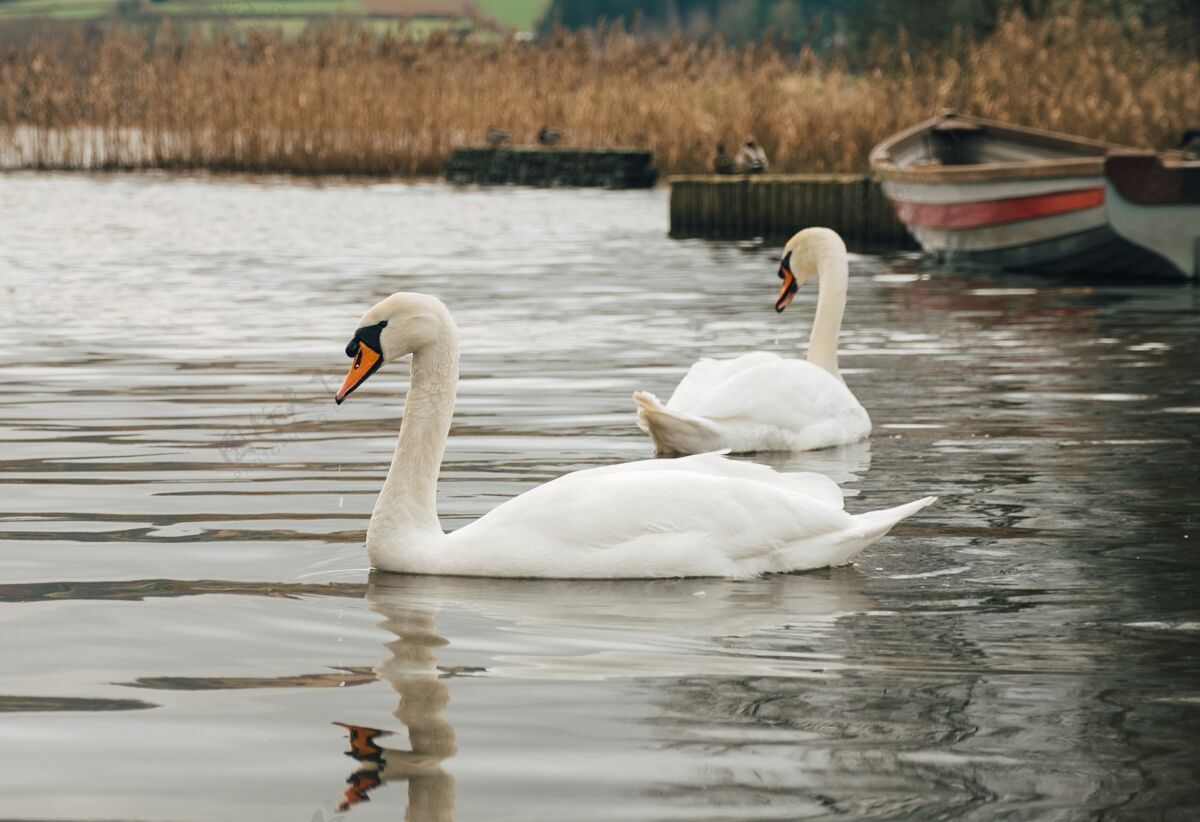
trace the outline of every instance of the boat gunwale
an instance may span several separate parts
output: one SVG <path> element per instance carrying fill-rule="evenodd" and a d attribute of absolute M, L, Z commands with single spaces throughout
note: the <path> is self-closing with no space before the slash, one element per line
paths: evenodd
<path fill-rule="evenodd" d="M 871 172 L 882 182 L 968 183 L 1067 176 L 1103 176 L 1105 158 L 1109 152 L 1133 150 L 1126 146 L 1034 128 L 1005 123 L 972 116 L 944 112 L 901 131 L 883 140 L 872 149 L 869 156 Z M 890 161 L 891 151 L 900 145 L 928 132 L 949 119 L 985 127 L 999 137 L 1010 136 L 1023 143 L 1058 148 L 1084 148 L 1094 150 L 1096 154 L 1088 156 L 1010 162 L 955 165 L 903 166 Z"/>

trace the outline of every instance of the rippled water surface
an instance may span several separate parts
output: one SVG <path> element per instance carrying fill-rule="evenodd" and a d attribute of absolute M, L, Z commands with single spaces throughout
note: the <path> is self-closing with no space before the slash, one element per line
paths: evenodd
<path fill-rule="evenodd" d="M 648 443 L 633 424 L 631 392 L 646 388 L 665 396 L 698 356 L 801 349 L 816 296 L 808 285 L 783 317 L 772 312 L 778 247 L 667 240 L 667 192 L 479 191 L 412 185 L 12 174 L 0 185 L 0 818 L 207 820 L 231 819 L 598 820 L 865 818 L 1194 819 L 1200 742 L 1200 504 L 1198 463 L 1200 299 L 1191 287 L 1106 286 L 923 270 L 910 260 L 856 257 L 841 349 L 846 378 L 876 422 L 870 442 L 830 452 L 760 458 L 781 469 L 825 471 L 843 485 L 856 512 L 938 493 L 941 502 L 902 524 L 849 568 L 756 580 L 581 583 L 407 578 L 368 574 L 361 540 L 399 425 L 406 368 L 384 369 L 339 409 L 330 398 L 347 365 L 342 349 L 364 308 L 394 290 L 426 290 L 445 299 L 462 328 L 462 383 L 438 499 L 445 527 L 455 529 L 509 497 L 572 469 L 649 456 Z"/>

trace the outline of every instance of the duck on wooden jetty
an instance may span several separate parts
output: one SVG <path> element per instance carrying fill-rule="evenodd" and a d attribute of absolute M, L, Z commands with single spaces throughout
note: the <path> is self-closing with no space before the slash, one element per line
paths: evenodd
<path fill-rule="evenodd" d="M 764 151 L 756 142 L 752 136 L 743 145 L 736 156 L 734 161 L 737 172 L 746 174 L 764 173 L 770 164 Z"/>
<path fill-rule="evenodd" d="M 494 147 L 498 147 L 508 142 L 510 138 L 509 132 L 494 126 L 489 126 L 486 133 L 486 141 L 489 146 Z"/>
<path fill-rule="evenodd" d="M 562 139 L 563 133 L 560 129 L 552 128 L 544 124 L 539 130 L 537 134 L 537 141 L 540 145 L 547 146 L 552 146 L 558 143 Z"/>
<path fill-rule="evenodd" d="M 716 152 L 712 160 L 712 168 L 715 174 L 726 175 L 735 173 L 735 168 L 734 161 L 726 151 L 726 147 L 724 142 L 719 142 L 716 147 Z"/>

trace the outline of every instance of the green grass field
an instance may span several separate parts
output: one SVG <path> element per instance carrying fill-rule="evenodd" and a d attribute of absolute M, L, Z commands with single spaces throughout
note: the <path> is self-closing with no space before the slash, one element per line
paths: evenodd
<path fill-rule="evenodd" d="M 359 15 L 363 12 L 357 0 L 164 0 L 160 2 L 145 0 L 122 3 L 118 0 L 0 0 L 0 18 L 34 18 L 77 19 L 115 17 L 129 14 L 150 15 L 239 16 L 271 17 Z"/>
<path fill-rule="evenodd" d="M 318 19 L 325 17 L 356 17 L 364 15 L 362 5 L 356 0 L 159 0 L 12 0 L 0 0 L 0 23 L 6 20 L 93 20 L 156 16 L 204 18 L 239 18 L 269 24 L 274 21 L 294 23 L 297 18 Z M 551 0 L 476 0 L 476 5 L 481 11 L 513 29 L 524 31 L 533 30 Z M 413 19 L 413 30 L 424 31 L 460 24 L 442 19 L 424 19 L 418 16 Z"/>
<path fill-rule="evenodd" d="M 491 15 L 505 24 L 518 30 L 527 31 L 533 30 L 540 19 L 550 4 L 550 0 L 476 0 L 476 5 L 484 12 Z"/>

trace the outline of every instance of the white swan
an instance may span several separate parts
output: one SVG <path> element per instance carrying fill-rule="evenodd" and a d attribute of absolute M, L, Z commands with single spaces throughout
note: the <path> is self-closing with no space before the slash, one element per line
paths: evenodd
<path fill-rule="evenodd" d="M 339 404 L 384 363 L 412 354 L 411 381 L 395 455 L 369 523 L 366 544 L 371 565 L 383 571 L 470 576 L 563 578 L 740 577 L 845 564 L 903 519 L 934 501 L 932 496 L 890 509 L 852 516 L 843 510 L 841 492 L 834 482 L 818 474 L 780 474 L 765 466 L 730 460 L 715 454 L 605 466 L 568 474 L 502 504 L 485 516 L 452 533 L 442 533 L 436 509 L 436 484 L 453 411 L 458 375 L 457 329 L 446 307 L 436 298 L 416 293 L 396 293 L 365 312 L 346 351 L 354 360 L 336 399 Z"/>
<path fill-rule="evenodd" d="M 650 435 L 657 454 L 694 454 L 726 449 L 735 453 L 766 451 L 806 451 L 855 442 L 870 435 L 870 417 L 840 377 L 837 360 L 838 335 L 845 307 L 848 284 L 848 262 L 844 243 L 837 233 L 827 228 L 807 228 L 794 235 L 786 245 L 778 273 L 783 282 L 775 307 L 781 313 L 790 303 L 799 285 L 815 275 L 819 278 L 819 293 L 807 361 L 782 358 L 773 353 L 758 351 L 727 360 L 702 359 L 691 367 L 665 406 L 650 392 L 635 392 L 639 427 Z"/>

